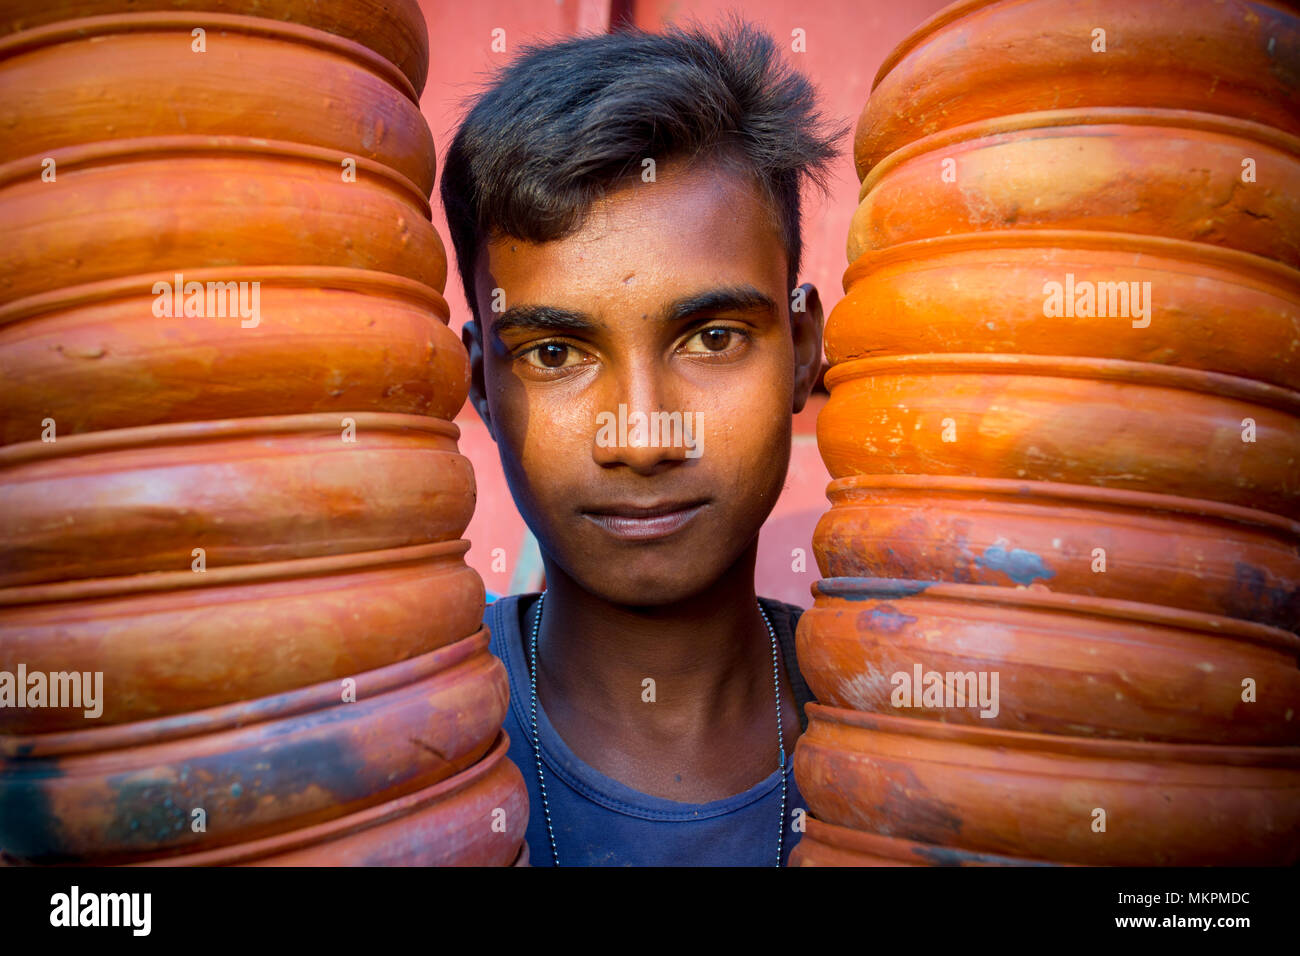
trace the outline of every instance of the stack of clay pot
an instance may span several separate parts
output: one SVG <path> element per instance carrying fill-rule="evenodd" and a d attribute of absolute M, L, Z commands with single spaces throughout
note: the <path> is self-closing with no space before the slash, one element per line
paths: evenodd
<path fill-rule="evenodd" d="M 435 147 L 417 103 L 428 63 L 427 31 L 415 0 L 323 4 L 306 0 L 153 0 L 124 6 L 111 0 L 59 0 L 0 21 L 0 204 L 6 239 L 0 254 L 0 673 L 56 673 L 103 681 L 94 714 L 47 695 L 0 708 L 0 856 L 8 863 L 503 864 L 520 861 L 528 807 L 522 778 L 505 757 L 506 677 L 482 630 L 483 584 L 463 560 L 476 487 L 451 420 L 467 396 L 468 357 L 447 324 L 445 252 L 429 220 Z"/>
<path fill-rule="evenodd" d="M 794 761 L 812 820 L 794 858 L 798 864 L 1295 864 L 1300 857 L 1300 194 L 1300 10 L 1283 0 L 969 0 L 943 10 L 906 39 L 882 66 L 856 132 L 855 158 L 863 189 L 849 239 L 845 293 L 826 327 L 830 398 L 818 422 L 820 448 L 833 480 L 814 542 L 823 579 L 797 633 L 800 665 L 818 700 Z"/>

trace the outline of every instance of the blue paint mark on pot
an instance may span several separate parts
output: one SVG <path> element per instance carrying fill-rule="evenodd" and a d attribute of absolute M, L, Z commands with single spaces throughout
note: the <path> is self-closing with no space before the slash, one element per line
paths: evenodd
<path fill-rule="evenodd" d="M 976 563 L 981 567 L 992 571 L 1004 573 L 1016 583 L 1027 585 L 1039 578 L 1048 579 L 1054 577 L 1054 571 L 1047 567 L 1039 555 L 1026 549 L 1014 548 L 1009 550 L 999 545 L 994 545 L 987 548 L 982 556 L 976 559 Z"/>
<path fill-rule="evenodd" d="M 60 863 L 75 862 L 76 858 L 69 853 L 74 841 L 68 833 L 53 798 L 57 791 L 57 781 L 65 775 L 58 758 L 38 758 L 28 767 L 17 762 L 0 777 L 0 859 L 16 860 L 25 863 Z"/>
<path fill-rule="evenodd" d="M 1056 867 L 1061 865 L 1053 862 L 1025 860 L 938 846 L 918 845 L 909 848 L 911 852 L 937 866 L 983 865 L 1041 867 Z"/>
<path fill-rule="evenodd" d="M 921 593 L 937 582 L 881 578 L 853 577 L 836 577 L 820 580 L 816 586 L 819 592 L 825 596 L 843 598 L 849 600 L 875 600 L 904 597 Z"/>
<path fill-rule="evenodd" d="M 1283 579 L 1275 583 L 1271 575 L 1263 569 L 1238 560 L 1235 565 L 1235 579 L 1227 613 L 1232 616 L 1255 620 L 1288 629 L 1294 629 L 1295 622 L 1300 619 L 1300 590 L 1293 581 Z"/>
<path fill-rule="evenodd" d="M 882 633 L 893 634 L 898 632 L 916 621 L 915 617 L 901 612 L 891 604 L 882 604 L 876 607 L 860 612 L 858 616 L 858 628 Z"/>

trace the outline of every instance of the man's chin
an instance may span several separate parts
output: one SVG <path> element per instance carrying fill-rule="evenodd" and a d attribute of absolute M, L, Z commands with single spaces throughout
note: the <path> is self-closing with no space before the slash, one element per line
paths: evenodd
<path fill-rule="evenodd" d="M 571 575 L 579 586 L 593 595 L 612 604 L 634 607 L 653 607 L 669 605 L 694 598 L 707 591 L 718 575 L 717 569 L 695 571 L 686 567 L 675 567 L 668 569 L 637 569 L 611 560 L 608 564 L 585 567 L 578 575 Z"/>
<path fill-rule="evenodd" d="M 678 581 L 668 585 L 655 582 L 621 582 L 617 587 L 611 588 L 607 585 L 600 588 L 596 595 L 612 604 L 627 607 L 662 607 L 672 605 L 698 597 L 705 589 L 699 588 L 697 584 L 687 585 Z"/>

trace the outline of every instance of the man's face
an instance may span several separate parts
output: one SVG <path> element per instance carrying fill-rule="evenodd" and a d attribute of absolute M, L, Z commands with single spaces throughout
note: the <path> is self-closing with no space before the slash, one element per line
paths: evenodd
<path fill-rule="evenodd" d="M 790 455 L 791 414 L 803 406 L 821 364 L 821 308 L 814 289 L 807 287 L 807 309 L 791 312 L 787 254 L 771 213 L 749 178 L 716 164 L 663 165 L 655 183 L 636 181 L 596 202 L 578 233 L 539 245 L 504 236 L 483 246 L 475 276 L 481 322 L 467 325 L 465 338 L 475 365 L 472 398 L 500 447 L 504 470 L 515 500 L 544 552 L 585 589 L 617 604 L 652 605 L 682 600 L 708 588 L 750 548 L 783 486 Z"/>

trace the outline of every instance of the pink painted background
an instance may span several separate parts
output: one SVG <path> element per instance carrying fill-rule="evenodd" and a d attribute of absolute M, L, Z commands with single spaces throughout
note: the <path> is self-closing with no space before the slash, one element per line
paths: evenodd
<path fill-rule="evenodd" d="M 473 3 L 420 0 L 430 33 L 431 74 L 420 104 L 437 142 L 440 164 L 467 98 L 523 44 L 585 32 L 606 32 L 614 18 L 651 31 L 671 22 L 715 23 L 733 11 L 766 28 L 785 48 L 790 61 L 819 87 L 826 112 L 853 123 L 861 111 L 880 63 L 904 36 L 947 3 L 941 0 L 749 0 L 742 6 L 705 0 L 477 0 Z M 815 447 L 815 418 L 825 398 L 818 394 L 796 421 L 792 458 L 785 489 L 760 536 L 757 579 L 759 593 L 806 607 L 811 603 L 809 586 L 819 577 L 811 547 L 812 532 L 827 503 L 823 492 L 829 478 Z M 490 593 L 505 594 L 538 588 L 540 568 L 530 536 L 509 495 L 495 445 L 468 403 L 456 420 L 462 431 L 461 450 L 473 461 L 478 485 L 478 506 L 466 535 L 472 544 L 467 560 L 481 574 Z M 843 294 L 840 280 L 846 265 L 845 242 L 859 187 L 851 163 L 851 135 L 844 140 L 829 200 L 807 196 L 804 209 L 805 279 L 818 285 L 827 313 Z M 454 329 L 459 330 L 469 312 L 454 270 L 446 285 Z M 434 194 L 434 221 L 451 254 L 446 224 Z M 505 29 L 506 53 L 492 52 L 493 30 Z M 806 554 L 804 571 L 792 570 L 794 548 Z M 803 29 L 805 52 L 793 52 L 795 29 Z M 504 570 L 494 569 L 492 555 L 497 547 L 505 552 Z"/>

